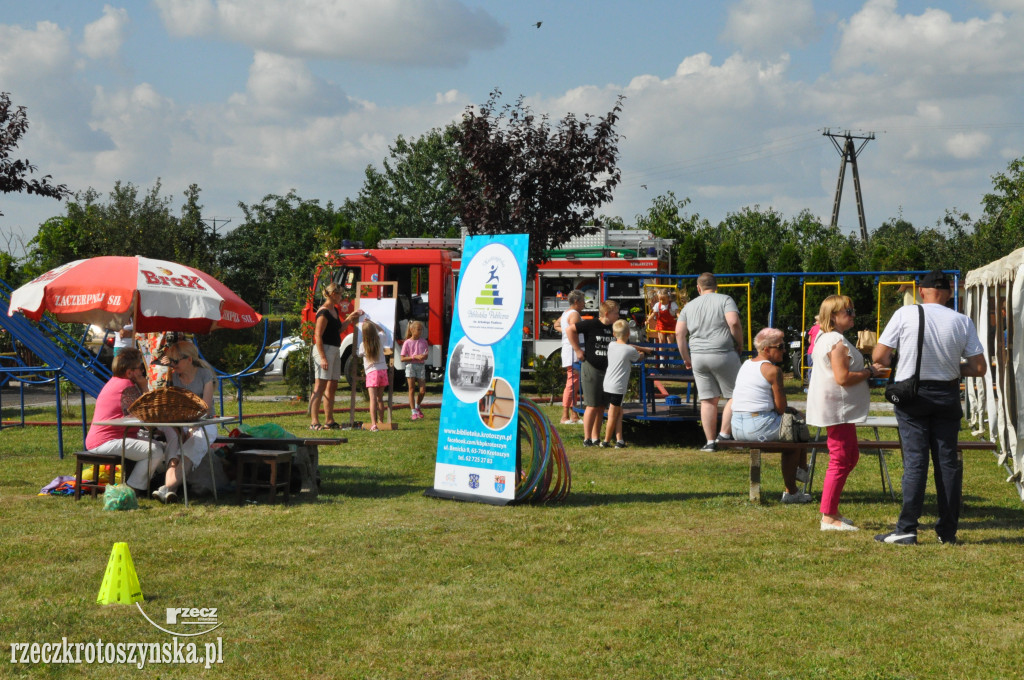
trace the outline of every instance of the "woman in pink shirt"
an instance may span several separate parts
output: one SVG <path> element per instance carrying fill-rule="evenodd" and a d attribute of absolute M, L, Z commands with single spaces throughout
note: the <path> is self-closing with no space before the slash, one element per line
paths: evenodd
<path fill-rule="evenodd" d="M 94 422 L 116 419 L 128 415 L 128 408 L 144 392 L 148 391 L 147 368 L 140 351 L 135 348 L 122 348 L 113 359 L 112 368 L 113 377 L 106 383 L 97 396 L 93 419 L 85 441 L 86 449 L 96 453 L 120 453 L 124 431 L 122 427 L 98 425 Z M 124 453 L 126 459 L 140 462 L 150 460 L 149 465 L 137 464 L 126 482 L 139 493 L 147 493 L 151 476 L 165 459 L 164 443 L 138 438 L 139 428 L 131 428 L 124 438 Z M 148 458 L 152 449 L 152 459 Z"/>

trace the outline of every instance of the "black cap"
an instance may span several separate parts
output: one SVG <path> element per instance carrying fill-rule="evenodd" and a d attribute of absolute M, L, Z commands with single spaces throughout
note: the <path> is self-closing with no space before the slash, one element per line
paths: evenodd
<path fill-rule="evenodd" d="M 951 290 L 950 282 L 948 276 L 940 270 L 933 270 L 922 277 L 919 285 L 922 288 L 929 288 L 941 290 Z"/>

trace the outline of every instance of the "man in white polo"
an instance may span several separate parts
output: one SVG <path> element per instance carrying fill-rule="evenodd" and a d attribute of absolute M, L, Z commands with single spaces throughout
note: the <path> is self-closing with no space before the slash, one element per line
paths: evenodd
<path fill-rule="evenodd" d="M 957 447 L 962 412 L 959 387 L 961 377 L 983 377 L 987 368 L 981 343 L 972 319 L 945 306 L 952 294 L 949 277 L 937 269 L 923 276 L 919 287 L 924 315 L 924 330 L 918 393 L 910 403 L 897 403 L 894 407 L 903 448 L 904 470 L 902 481 L 903 503 L 895 531 L 875 536 L 878 542 L 901 545 L 917 544 L 918 521 L 922 512 L 930 456 L 933 461 L 939 518 L 935 530 L 940 543 L 956 543 L 962 491 L 963 470 Z M 900 350 L 894 381 L 912 378 L 916 370 L 920 315 L 918 305 L 907 305 L 896 311 L 883 332 L 873 352 L 873 361 L 884 368 L 891 364 L 893 350 Z"/>
<path fill-rule="evenodd" d="M 705 272 L 697 278 L 698 297 L 686 304 L 679 314 L 675 330 L 678 349 L 687 369 L 692 369 L 700 403 L 701 422 L 707 441 L 701 451 L 715 451 L 719 400 L 723 396 L 728 400 L 724 409 L 722 425 L 717 438 L 731 439 L 731 399 L 736 377 L 741 365 L 739 353 L 743 345 L 743 331 L 736 303 L 730 296 L 717 293 L 717 280 L 711 272 Z"/>

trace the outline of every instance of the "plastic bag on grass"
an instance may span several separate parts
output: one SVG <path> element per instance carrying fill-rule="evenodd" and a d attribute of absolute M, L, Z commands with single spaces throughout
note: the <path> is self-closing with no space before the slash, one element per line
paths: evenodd
<path fill-rule="evenodd" d="M 286 438 L 295 438 L 292 434 L 276 423 L 270 422 L 252 426 L 243 424 L 238 427 L 241 432 L 252 437 L 281 439 Z"/>
<path fill-rule="evenodd" d="M 106 486 L 104 497 L 104 510 L 133 510 L 139 507 L 135 491 L 129 486 L 125 484 L 115 484 Z"/>

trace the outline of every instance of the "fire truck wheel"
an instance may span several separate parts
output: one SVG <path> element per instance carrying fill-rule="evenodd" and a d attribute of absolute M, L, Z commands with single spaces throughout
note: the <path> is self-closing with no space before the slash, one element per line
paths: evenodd
<path fill-rule="evenodd" d="M 353 370 L 358 370 L 358 367 L 353 364 L 353 357 L 350 349 L 345 352 L 342 358 L 342 369 L 343 379 L 346 385 L 351 386 L 351 378 Z"/>

